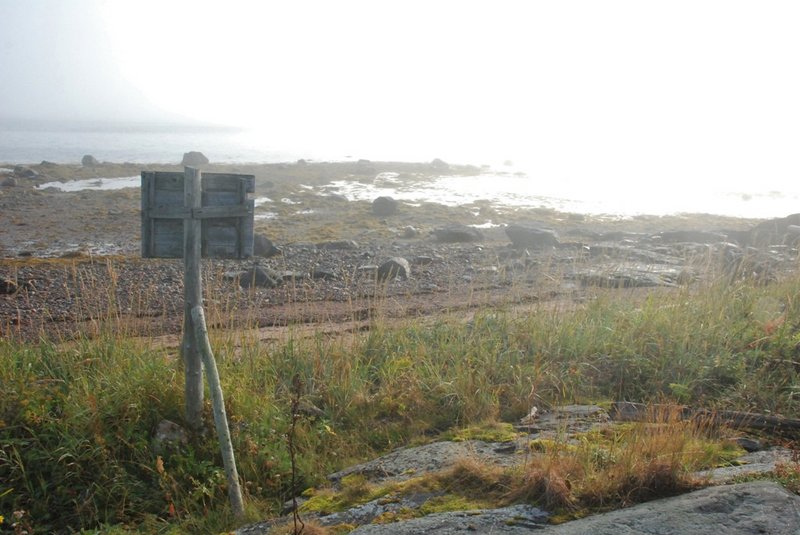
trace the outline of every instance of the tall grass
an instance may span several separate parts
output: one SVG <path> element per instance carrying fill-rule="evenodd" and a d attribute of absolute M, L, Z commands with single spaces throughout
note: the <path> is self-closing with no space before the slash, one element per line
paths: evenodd
<path fill-rule="evenodd" d="M 212 333 L 240 472 L 253 517 L 274 514 L 291 494 L 321 481 L 326 473 L 422 436 L 433 436 L 452 427 L 497 420 L 512 421 L 526 415 L 531 406 L 613 399 L 644 401 L 668 399 L 705 406 L 796 414 L 798 410 L 800 351 L 800 279 L 796 277 L 769 286 L 723 282 L 636 297 L 623 292 L 600 293 L 586 304 L 557 309 L 544 303 L 527 308 L 484 310 L 467 323 L 457 316 L 393 326 L 375 319 L 367 332 L 340 337 L 288 337 L 288 341 L 259 344 L 256 336 Z M 232 525 L 209 410 L 206 431 L 189 437 L 189 441 L 157 453 L 151 443 L 154 429 L 163 418 L 182 423 L 182 373 L 180 359 L 166 350 L 150 350 L 112 331 L 104 336 L 71 344 L 0 342 L 0 513 L 9 519 L 13 511 L 26 510 L 32 523 L 41 531 L 115 524 L 147 526 L 150 531 L 167 531 L 172 525 L 203 532 Z M 294 376 L 305 384 L 304 405 L 310 408 L 298 426 L 294 443 L 298 450 L 298 488 L 292 489 L 286 440 Z"/>

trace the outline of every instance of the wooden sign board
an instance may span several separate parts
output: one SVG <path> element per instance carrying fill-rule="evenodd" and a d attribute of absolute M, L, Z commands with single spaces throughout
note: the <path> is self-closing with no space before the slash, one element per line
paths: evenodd
<path fill-rule="evenodd" d="M 202 197 L 201 208 L 185 208 L 185 174 L 178 172 L 141 172 L 142 254 L 143 258 L 182 258 L 184 254 L 184 219 L 200 219 L 202 223 L 201 238 L 202 256 L 206 258 L 228 258 L 242 259 L 253 256 L 253 225 L 254 201 L 247 198 L 247 194 L 254 192 L 254 175 L 203 173 L 201 179 Z"/>

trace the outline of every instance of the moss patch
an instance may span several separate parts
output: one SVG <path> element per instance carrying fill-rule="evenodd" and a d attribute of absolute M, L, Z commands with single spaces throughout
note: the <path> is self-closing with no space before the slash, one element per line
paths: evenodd
<path fill-rule="evenodd" d="M 502 423 L 492 422 L 481 425 L 472 426 L 451 431 L 444 434 L 442 438 L 458 442 L 473 440 L 479 440 L 487 442 L 510 442 L 519 438 L 520 433 L 516 432 L 511 423 Z"/>

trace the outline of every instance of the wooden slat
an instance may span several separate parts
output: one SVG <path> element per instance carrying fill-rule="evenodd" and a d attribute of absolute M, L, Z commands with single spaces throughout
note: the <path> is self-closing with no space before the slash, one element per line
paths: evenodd
<path fill-rule="evenodd" d="M 205 191 L 216 190 L 238 191 L 238 180 L 243 180 L 246 185 L 246 193 L 254 193 L 255 189 L 255 179 L 254 175 L 235 174 L 225 173 L 203 173 L 203 188 Z"/>
<path fill-rule="evenodd" d="M 254 201 L 247 198 L 247 194 L 254 191 L 254 176 L 222 173 L 203 173 L 201 179 L 203 189 L 201 195 L 201 206 L 193 209 L 184 208 L 184 173 L 172 172 L 142 172 L 142 257 L 180 258 L 183 254 L 183 220 L 189 218 L 201 220 L 201 250 L 204 257 L 245 258 L 253 255 L 253 225 Z"/>

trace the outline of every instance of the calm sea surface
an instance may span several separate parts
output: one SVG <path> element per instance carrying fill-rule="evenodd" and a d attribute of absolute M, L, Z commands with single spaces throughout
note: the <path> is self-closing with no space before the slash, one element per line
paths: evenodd
<path fill-rule="evenodd" d="M 329 189 L 353 199 L 372 199 L 379 195 L 390 195 L 408 202 L 432 201 L 453 205 L 483 199 L 499 205 L 524 208 L 543 207 L 573 212 L 612 215 L 702 213 L 761 218 L 779 217 L 800 211 L 800 184 L 791 190 L 769 191 L 758 190 L 759 183 L 748 187 L 711 187 L 695 188 L 690 192 L 677 188 L 662 188 L 656 192 L 650 185 L 617 187 L 607 182 L 601 184 L 591 181 L 547 181 L 527 172 L 524 164 L 498 161 L 490 155 L 465 155 L 369 149 L 350 153 L 334 149 L 280 146 L 253 132 L 233 129 L 144 125 L 117 125 L 82 123 L 0 123 L 0 164 L 35 163 L 46 160 L 58 163 L 78 163 L 84 154 L 91 154 L 101 161 L 147 163 L 179 163 L 184 152 L 199 149 L 215 163 L 262 163 L 295 161 L 300 158 L 323 161 L 342 161 L 363 158 L 388 161 L 427 161 L 438 156 L 453 163 L 487 165 L 480 175 L 472 177 L 448 177 L 417 183 L 395 180 L 391 173 L 383 173 L 371 183 L 344 180 L 334 183 Z M 136 184 L 135 178 L 127 182 L 114 180 L 71 185 L 72 189 L 87 187 L 129 187 Z"/>

